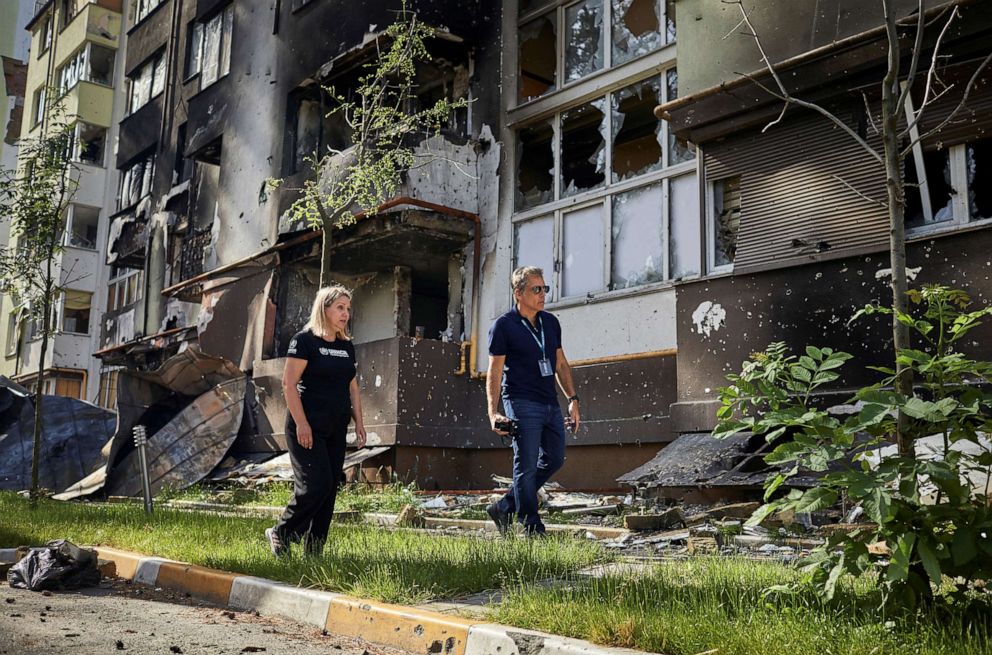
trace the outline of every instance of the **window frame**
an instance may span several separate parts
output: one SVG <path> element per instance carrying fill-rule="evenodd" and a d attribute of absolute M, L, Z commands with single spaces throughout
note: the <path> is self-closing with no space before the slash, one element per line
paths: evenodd
<path fill-rule="evenodd" d="M 741 174 L 734 174 L 706 181 L 705 189 L 704 230 L 704 235 L 706 255 L 705 270 L 708 275 L 717 275 L 734 272 L 734 260 L 726 264 L 716 264 L 716 229 L 717 185 L 729 179 L 737 179 L 740 188 L 744 187 Z M 739 244 L 736 240 L 739 236 L 740 225 L 738 223 L 738 231 L 735 236 L 735 246 Z M 743 215 L 743 201 L 740 210 Z"/>
<path fill-rule="evenodd" d="M 86 291 L 71 289 L 65 289 L 62 294 L 58 306 L 58 332 L 64 334 L 78 336 L 90 336 L 94 325 L 93 316 L 95 293 Z M 89 304 L 87 320 L 87 332 L 82 332 L 73 331 L 65 328 L 66 314 L 66 308 L 65 304 L 67 300 L 69 292 L 87 294 L 89 297 Z"/>
<path fill-rule="evenodd" d="M 207 18 L 192 22 L 187 25 L 186 53 L 183 73 L 184 83 L 192 83 L 195 79 L 197 86 L 195 93 L 199 93 L 219 82 L 230 74 L 230 70 L 233 54 L 233 35 L 235 27 L 234 14 L 234 3 L 230 2 Z M 216 64 L 217 72 L 215 77 L 205 84 L 203 72 L 207 54 L 206 50 L 208 25 L 215 20 L 220 20 L 220 32 Z M 192 45 L 191 40 L 198 27 L 200 36 L 198 45 L 197 68 L 192 71 L 188 66 L 191 59 Z"/>
<path fill-rule="evenodd" d="M 992 216 L 976 220 L 970 220 L 970 209 L 968 203 L 969 190 L 967 166 L 967 147 L 976 141 L 988 141 L 992 144 L 992 136 L 984 139 L 976 139 L 946 147 L 951 177 L 950 182 L 952 189 L 964 191 L 955 191 L 951 197 L 952 219 L 945 221 L 933 221 L 933 207 L 931 207 L 928 194 L 924 192 L 925 183 L 915 187 L 915 193 L 919 194 L 925 221 L 923 225 L 905 227 L 906 239 L 924 238 L 947 233 L 957 232 L 992 225 Z M 913 154 L 912 159 L 918 180 L 926 180 L 926 172 L 921 144 L 917 141 L 913 146 Z"/>
<path fill-rule="evenodd" d="M 553 23 L 556 29 L 555 78 L 552 88 L 540 95 L 524 99 L 519 98 L 520 68 L 520 44 L 519 37 L 513 45 L 516 55 L 515 86 L 511 94 L 514 99 L 514 108 L 538 102 L 587 82 L 612 69 L 623 66 L 634 65 L 676 43 L 676 38 L 669 38 L 667 26 L 668 0 L 655 0 L 660 40 L 658 47 L 633 57 L 617 64 L 613 63 L 613 0 L 602 0 L 601 38 L 603 51 L 603 65 L 597 69 L 570 81 L 566 79 L 565 71 L 567 42 L 566 37 L 566 17 L 568 9 L 588 0 L 549 0 L 526 12 L 518 13 L 516 34 L 520 35 L 525 24 L 554 13 Z"/>
<path fill-rule="evenodd" d="M 44 120 L 46 112 L 45 104 L 46 102 L 46 86 L 43 84 L 35 90 L 32 97 L 33 106 L 31 130 L 37 128 Z"/>
<path fill-rule="evenodd" d="M 138 66 L 133 69 L 126 77 L 127 81 L 125 117 L 133 115 L 152 102 L 159 96 L 164 94 L 165 86 L 168 80 L 168 67 L 165 48 L 161 48 L 147 58 Z M 144 74 L 149 69 L 149 82 L 148 99 L 140 105 L 134 106 L 135 81 Z M 162 86 L 158 93 L 153 92 L 157 83 L 155 73 L 162 61 Z"/>

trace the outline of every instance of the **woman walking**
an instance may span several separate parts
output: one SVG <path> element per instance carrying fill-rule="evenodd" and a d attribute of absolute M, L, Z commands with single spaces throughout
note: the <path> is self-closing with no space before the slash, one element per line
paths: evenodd
<path fill-rule="evenodd" d="M 265 530 L 273 555 L 280 556 L 287 552 L 290 544 L 302 541 L 306 554 L 319 555 L 322 551 L 332 519 L 337 490 L 342 477 L 348 424 L 354 418 L 358 449 L 364 447 L 366 441 L 356 369 L 355 349 L 346 331 L 351 312 L 351 293 L 342 286 L 330 286 L 319 289 L 314 300 L 309 321 L 290 341 L 282 386 L 288 410 L 285 433 L 295 479 L 293 496 L 276 525 Z"/>

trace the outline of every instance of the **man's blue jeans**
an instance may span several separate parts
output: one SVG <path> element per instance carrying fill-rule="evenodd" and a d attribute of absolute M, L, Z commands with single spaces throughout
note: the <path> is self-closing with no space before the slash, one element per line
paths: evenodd
<path fill-rule="evenodd" d="M 562 411 L 558 405 L 524 400 L 509 400 L 504 398 L 503 405 L 506 416 L 519 422 L 519 434 L 513 441 L 513 484 L 511 489 L 497 504 L 500 511 L 518 515 L 518 520 L 529 529 L 540 530 L 544 527 L 538 513 L 537 492 L 564 463 L 565 433 Z"/>

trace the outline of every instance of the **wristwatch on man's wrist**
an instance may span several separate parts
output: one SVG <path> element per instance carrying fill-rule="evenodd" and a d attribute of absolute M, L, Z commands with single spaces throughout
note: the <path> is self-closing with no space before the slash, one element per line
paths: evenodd
<path fill-rule="evenodd" d="M 574 394 L 576 395 L 569 396 L 567 399 L 569 403 L 574 402 L 578 402 L 579 398 L 578 394 Z"/>

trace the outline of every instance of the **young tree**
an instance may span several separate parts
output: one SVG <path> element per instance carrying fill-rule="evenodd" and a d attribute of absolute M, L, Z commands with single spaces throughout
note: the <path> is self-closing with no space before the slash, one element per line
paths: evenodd
<path fill-rule="evenodd" d="M 937 126 L 922 135 L 916 131 L 925 112 L 938 98 L 951 91 L 951 87 L 939 85 L 939 70 L 943 57 L 941 48 L 945 35 L 961 17 L 958 6 L 943 7 L 936 15 L 926 13 L 923 0 L 919 0 L 916 15 L 902 21 L 896 14 L 895 0 L 880 0 L 887 45 L 885 73 L 880 82 L 881 101 L 879 130 L 883 146 L 881 153 L 837 116 L 822 106 L 796 97 L 789 91 L 763 47 L 761 37 L 753 25 L 743 0 L 722 0 L 727 4 L 738 5 L 742 18 L 736 28 L 746 28 L 745 35 L 753 39 L 773 83 L 771 87 L 746 74 L 752 82 L 783 102 L 781 113 L 763 129 L 768 130 L 781 121 L 790 106 L 794 105 L 820 113 L 845 132 L 872 158 L 885 168 L 886 195 L 884 203 L 889 216 L 892 307 L 893 357 L 896 361 L 895 390 L 906 397 L 913 396 L 913 371 L 898 355 L 899 351 L 911 348 L 910 324 L 902 318 L 909 316 L 904 213 L 906 201 L 906 185 L 902 176 L 903 162 L 917 144 L 932 136 L 954 119 L 964 107 L 981 73 L 992 59 L 992 52 L 981 61 L 961 93 L 960 102 Z M 912 457 L 915 446 L 907 433 L 908 417 L 900 410 L 896 437 L 899 455 Z M 911 96 L 927 58 L 926 75 L 923 79 L 922 102 L 915 108 L 910 104 Z M 937 34 L 929 54 L 924 52 L 928 32 Z M 913 36 L 907 53 L 903 38 L 908 32 Z M 908 68 L 904 73 L 902 67 L 908 56 Z M 907 116 L 908 120 L 901 124 L 901 118 Z"/>
<path fill-rule="evenodd" d="M 41 451 L 44 377 L 45 363 L 50 340 L 55 331 L 53 320 L 54 309 L 62 290 L 64 274 L 55 258 L 63 251 L 66 212 L 77 188 L 76 168 L 71 160 L 75 126 L 74 121 L 66 119 L 60 105 L 55 103 L 48 108 L 41 136 L 22 139 L 19 143 L 19 162 L 16 170 L 0 170 L 0 220 L 9 221 L 11 241 L 15 247 L 4 247 L 0 255 L 0 287 L 38 328 L 41 341 L 37 370 L 34 413 L 31 495 L 35 498 L 39 492 L 39 460 Z M 50 89 L 46 96 L 57 97 L 54 89 Z"/>
<path fill-rule="evenodd" d="M 416 152 L 413 139 L 437 134 L 454 110 L 465 106 L 466 100 L 439 99 L 433 106 L 415 110 L 417 65 L 432 60 L 426 44 L 436 31 L 407 12 L 404 4 L 397 21 L 388 27 L 376 58 L 367 65 L 351 100 L 333 87 L 325 88 L 334 105 L 328 116 L 341 115 L 351 129 L 352 143 L 348 149 L 316 153 L 309 159 L 313 173 L 302 185 L 300 198 L 289 208 L 292 220 L 304 220 L 311 228 L 323 229 L 320 286 L 330 282 L 330 260 L 333 230 L 354 223 L 356 210 L 371 212 L 395 194 L 403 174 L 413 168 L 427 164 L 437 158 Z"/>

